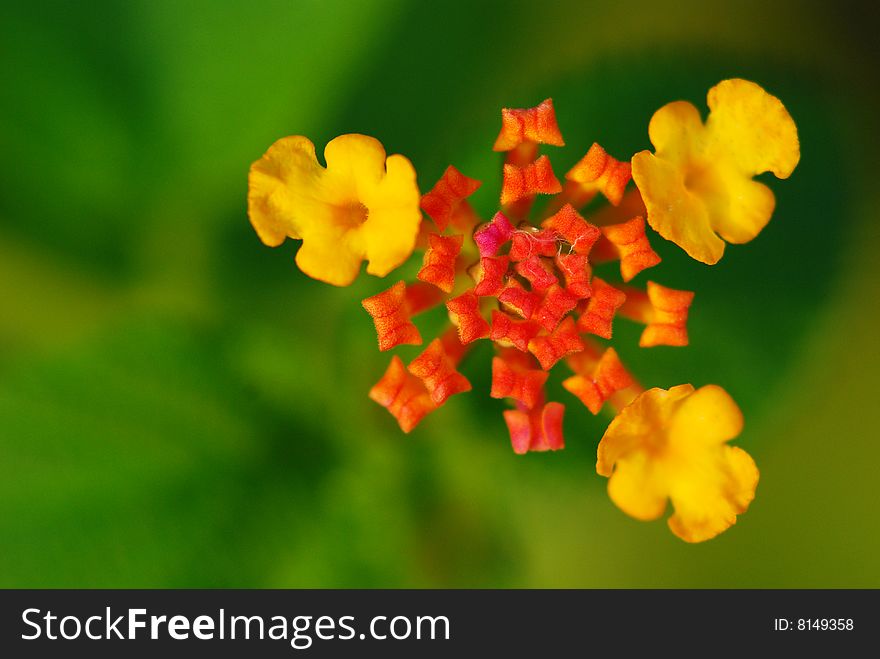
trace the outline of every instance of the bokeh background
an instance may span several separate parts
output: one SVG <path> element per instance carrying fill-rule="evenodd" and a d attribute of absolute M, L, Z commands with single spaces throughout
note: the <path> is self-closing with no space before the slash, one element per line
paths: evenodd
<path fill-rule="evenodd" d="M 853 4 L 798 2 L 495 2 L 134 0 L 130 2 L 2 2 L 0 20 L 0 587 L 880 587 L 879 311 L 876 27 Z M 499 157 L 491 152 L 502 106 L 528 107 L 552 95 L 568 147 L 551 152 L 557 172 L 566 170 L 596 140 L 620 157 L 648 147 L 647 120 L 666 101 L 686 98 L 704 109 L 708 87 L 734 75 L 755 80 L 783 99 L 799 126 L 803 160 L 789 181 L 772 181 L 778 212 L 759 238 L 708 269 L 652 234 L 664 262 L 649 274 L 667 285 L 696 290 L 689 348 L 637 349 L 638 328 L 620 320 L 615 330 L 622 355 L 648 386 L 720 383 L 738 400 L 748 421 L 740 441 L 763 471 L 756 501 L 733 529 L 710 542 L 692 547 L 673 537 L 662 521 L 640 524 L 613 507 L 594 468 L 595 448 L 608 418 L 594 419 L 556 384 L 557 399 L 568 403 L 565 452 L 519 457 L 511 452 L 499 401 L 489 400 L 489 348 L 480 347 L 463 368 L 478 391 L 454 398 L 407 437 L 365 394 L 387 365 L 359 299 L 385 288 L 389 282 L 363 276 L 351 289 L 335 289 L 305 278 L 294 266 L 295 242 L 273 250 L 260 245 L 246 218 L 247 169 L 277 137 L 307 134 L 320 147 L 341 132 L 365 132 L 413 160 L 426 191 L 449 163 L 486 182 L 474 199 L 482 214 L 491 214 L 499 187 Z"/>

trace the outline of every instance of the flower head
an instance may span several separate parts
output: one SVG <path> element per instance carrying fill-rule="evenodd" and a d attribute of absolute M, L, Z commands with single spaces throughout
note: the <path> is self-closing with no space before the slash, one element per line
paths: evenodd
<path fill-rule="evenodd" d="M 473 389 L 459 367 L 474 342 L 489 341 L 494 348 L 490 397 L 508 401 L 503 416 L 515 454 L 564 450 L 565 403 L 549 400 L 552 373 L 562 361 L 573 373 L 561 386 L 593 414 L 617 414 L 598 445 L 597 472 L 609 478 L 610 498 L 629 515 L 646 520 L 662 516 L 670 499 L 675 510 L 668 523 L 674 533 L 690 543 L 709 539 L 731 526 L 752 501 L 759 474 L 749 454 L 726 443 L 742 429 L 742 415 L 733 400 L 717 385 L 643 390 L 609 342 L 618 317 L 643 324 L 640 347 L 688 345 L 687 323 L 695 293 L 648 281 L 641 287 L 631 282 L 661 261 L 650 245 L 645 222 L 699 260 L 712 264 L 722 256 L 724 241 L 750 241 L 768 221 L 775 201 L 769 189 L 751 179 L 765 170 L 787 178 L 799 159 L 796 128 L 781 103 L 754 83 L 728 79 L 709 91 L 710 115 L 704 125 L 692 104 L 670 103 L 655 114 L 648 131 L 657 153 L 641 152 L 629 161 L 616 159 L 595 142 L 560 183 L 542 146 L 565 146 L 550 98 L 534 108 L 502 110 L 502 128 L 493 149 L 505 153 L 500 208 L 486 222 L 469 200 L 482 186 L 450 164 L 432 189 L 420 198 L 411 164 L 401 156 L 387 157 L 379 141 L 360 135 L 343 135 L 326 145 L 326 169 L 317 162 L 313 144 L 301 136 L 279 140 L 251 167 L 249 194 L 250 221 L 265 244 L 278 245 L 288 237 L 304 240 L 296 261 L 306 274 L 340 286 L 352 282 L 365 258 L 368 273 L 385 276 L 417 248 L 425 252 L 415 282 L 401 281 L 361 301 L 374 326 L 380 351 L 424 343 L 417 317 L 440 304 L 448 314 L 446 329 L 406 365 L 396 354 L 369 394 L 408 433 L 457 394 Z M 594 276 L 594 269 L 611 260 L 620 265 Z M 603 209 L 591 205 L 598 194 L 609 203 Z M 433 221 L 421 225 L 421 210 Z M 550 195 L 545 204 L 536 203 L 539 195 Z M 626 190 L 632 178 L 639 188 Z"/>
<path fill-rule="evenodd" d="M 610 478 L 608 485 L 609 497 L 626 513 L 640 520 L 651 520 L 662 516 L 670 499 L 675 511 L 668 521 L 670 529 L 679 537 L 689 542 L 700 542 L 718 535 L 736 522 L 736 516 L 744 512 L 754 497 L 759 475 L 753 459 L 741 449 L 726 444 L 742 430 L 743 418 L 738 406 L 723 389 L 715 385 L 707 385 L 695 391 L 691 385 L 680 385 L 667 390 L 655 388 L 645 391 L 619 413 L 609 426 L 598 447 L 597 473 Z"/>
<path fill-rule="evenodd" d="M 367 273 L 382 277 L 404 262 L 413 251 L 421 220 L 420 197 L 414 169 L 408 159 L 400 155 L 387 156 L 382 144 L 374 138 L 349 133 L 333 139 L 325 148 L 326 169 L 318 163 L 313 143 L 302 136 L 285 137 L 275 142 L 262 157 L 251 166 L 249 177 L 248 209 L 251 222 L 261 240 L 269 246 L 279 246 L 287 237 L 304 241 L 296 256 L 297 265 L 309 276 L 339 286 L 349 285 L 357 276 L 362 260 L 368 260 Z"/>
<path fill-rule="evenodd" d="M 648 223 L 665 238 L 680 245 L 692 258 L 713 265 L 723 256 L 725 241 L 744 244 L 756 237 L 770 219 L 775 205 L 774 195 L 768 187 L 752 179 L 756 175 L 770 170 L 779 178 L 788 178 L 798 163 L 800 154 L 796 126 L 782 103 L 755 83 L 740 79 L 724 80 L 708 92 L 709 117 L 704 125 L 696 107 L 684 100 L 667 104 L 655 113 L 649 125 L 649 136 L 656 152 L 641 151 L 632 158 L 632 175 L 646 205 Z"/>

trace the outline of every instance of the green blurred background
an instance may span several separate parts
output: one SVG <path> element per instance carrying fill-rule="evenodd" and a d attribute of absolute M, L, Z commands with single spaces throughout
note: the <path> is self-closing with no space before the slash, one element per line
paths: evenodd
<path fill-rule="evenodd" d="M 875 26 L 845 3 L 735 2 L 320 2 L 5 2 L 0 15 L 0 587 L 880 587 L 880 442 L 877 221 L 877 59 Z M 653 234 L 664 261 L 649 276 L 671 286 L 696 290 L 690 348 L 639 350 L 638 328 L 619 322 L 615 331 L 621 353 L 648 386 L 720 383 L 738 400 L 748 421 L 739 443 L 754 456 L 763 474 L 755 503 L 732 530 L 696 547 L 674 538 L 663 522 L 639 523 L 613 507 L 594 468 L 596 445 L 608 418 L 594 419 L 555 383 L 554 397 L 567 403 L 565 452 L 518 457 L 511 452 L 499 402 L 488 398 L 490 350 L 482 345 L 463 368 L 477 391 L 453 399 L 407 437 L 365 394 L 388 364 L 358 299 L 386 288 L 389 282 L 365 277 L 350 289 L 335 289 L 305 278 L 294 266 L 295 242 L 272 251 L 259 243 L 246 218 L 246 169 L 279 136 L 303 133 L 320 147 L 337 134 L 363 131 L 413 160 L 426 191 L 450 162 L 486 183 L 474 199 L 483 215 L 494 211 L 501 162 L 491 150 L 503 106 L 528 106 L 552 95 L 568 147 L 549 154 L 563 172 L 596 140 L 620 157 L 648 147 L 647 120 L 667 100 L 688 99 L 704 109 L 708 87 L 734 75 L 755 80 L 782 99 L 799 125 L 803 159 L 790 180 L 771 182 L 779 203 L 774 220 L 753 244 L 730 248 L 720 265 L 707 269 Z"/>

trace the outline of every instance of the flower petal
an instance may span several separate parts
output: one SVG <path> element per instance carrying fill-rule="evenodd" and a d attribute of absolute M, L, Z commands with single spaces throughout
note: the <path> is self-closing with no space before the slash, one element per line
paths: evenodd
<path fill-rule="evenodd" d="M 739 244 L 748 242 L 755 238 L 770 220 L 775 207 L 775 197 L 772 191 L 762 183 L 739 176 L 724 176 L 720 192 L 706 193 L 702 195 L 709 217 L 710 224 L 715 231 L 728 242 Z"/>
<path fill-rule="evenodd" d="M 741 79 L 729 79 L 721 82 L 709 90 L 707 100 L 711 111 L 707 123 L 707 128 L 712 137 L 713 148 L 723 149 L 737 164 L 742 173 L 752 176 L 770 170 L 779 178 L 788 178 L 799 161 L 800 155 L 798 135 L 794 121 L 780 100 L 755 83 Z"/>
<path fill-rule="evenodd" d="M 750 455 L 737 447 L 723 446 L 715 461 L 701 464 L 699 470 L 695 470 L 689 479 L 678 476 L 670 481 L 670 497 L 676 512 L 668 520 L 669 527 L 675 535 L 688 542 L 701 542 L 712 538 L 736 523 L 736 516 L 745 512 L 753 499 L 759 478 L 759 471 Z"/>
<path fill-rule="evenodd" d="M 303 136 L 291 136 L 280 139 L 270 146 L 264 155 L 251 166 L 248 179 L 248 212 L 251 223 L 263 243 L 269 246 L 279 246 L 287 237 L 300 238 L 296 225 L 296 198 L 292 191 L 298 189 L 300 182 L 319 175 L 322 168 L 318 164 L 313 143 Z"/>
<path fill-rule="evenodd" d="M 383 277 L 404 262 L 413 251 L 421 220 L 419 191 L 416 182 L 416 173 L 410 161 L 402 155 L 391 155 L 385 163 L 386 174 L 380 180 L 377 186 L 361 199 L 368 210 L 368 217 L 361 226 L 359 232 L 362 238 L 365 257 L 368 261 L 367 273 Z"/>
<path fill-rule="evenodd" d="M 705 143 L 705 129 L 699 112 L 693 104 L 685 101 L 676 101 L 665 105 L 655 112 L 649 123 L 649 137 L 658 157 L 680 166 L 686 165 L 702 153 Z"/>
<path fill-rule="evenodd" d="M 295 260 L 300 270 L 312 278 L 337 286 L 346 286 L 352 283 L 359 273 L 362 260 L 361 248 L 353 248 L 345 233 L 338 230 L 333 224 L 327 223 L 320 227 L 313 227 L 304 232 L 303 242 L 296 255 Z"/>
<path fill-rule="evenodd" d="M 608 494 L 612 501 L 623 511 L 636 519 L 647 521 L 658 519 L 666 510 L 668 485 L 661 469 L 643 452 L 637 452 L 618 461 L 608 483 Z"/>
<path fill-rule="evenodd" d="M 683 451 L 687 451 L 692 446 L 699 446 L 709 444 L 721 444 L 739 435 L 743 426 L 743 416 L 736 403 L 724 389 L 716 385 L 706 385 L 697 390 L 681 403 L 676 411 L 669 429 L 669 434 L 673 443 Z"/>
<path fill-rule="evenodd" d="M 653 388 L 644 392 L 622 410 L 610 423 L 599 444 L 597 451 L 597 473 L 607 477 L 611 476 L 617 461 L 641 448 L 645 437 L 653 437 L 657 435 L 657 431 L 666 427 L 672 414 L 676 409 L 678 401 L 693 393 L 694 389 L 690 384 L 674 386 L 667 390 Z"/>
<path fill-rule="evenodd" d="M 679 245 L 694 259 L 711 265 L 717 262 L 723 255 L 725 244 L 715 233 L 710 225 L 709 216 L 703 201 L 686 188 L 683 172 L 670 161 L 654 155 L 647 151 L 643 151 L 632 157 L 633 177 L 641 193 L 647 209 L 648 222 L 662 237 Z"/>

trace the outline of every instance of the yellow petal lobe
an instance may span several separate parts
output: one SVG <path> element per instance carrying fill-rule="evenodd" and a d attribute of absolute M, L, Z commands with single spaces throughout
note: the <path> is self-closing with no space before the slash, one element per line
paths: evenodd
<path fill-rule="evenodd" d="M 679 245 L 694 259 L 709 264 L 714 264 L 723 256 L 725 244 L 712 229 L 708 212 L 703 200 L 686 187 L 683 171 L 672 163 L 646 151 L 642 151 L 632 158 L 632 173 L 646 206 L 648 224 L 663 237 Z"/>
<path fill-rule="evenodd" d="M 729 79 L 721 82 L 708 91 L 707 101 L 710 111 L 707 128 L 714 143 L 713 147 L 733 158 L 743 173 L 751 176 L 768 171 L 772 172 L 779 178 L 784 179 L 789 177 L 798 163 L 800 156 L 799 142 L 795 123 L 781 101 L 753 82 L 741 79 Z"/>

